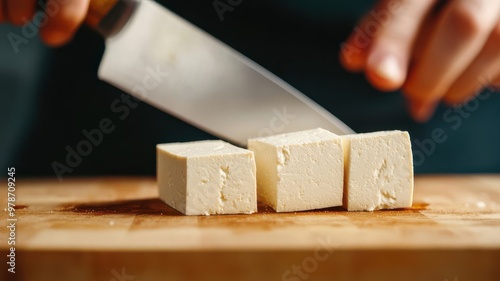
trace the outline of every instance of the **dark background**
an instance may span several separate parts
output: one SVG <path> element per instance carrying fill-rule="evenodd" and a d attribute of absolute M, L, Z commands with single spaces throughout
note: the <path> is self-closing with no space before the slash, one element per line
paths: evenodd
<path fill-rule="evenodd" d="M 215 36 L 271 71 L 307 95 L 333 113 L 357 132 L 398 129 L 411 131 L 414 149 L 416 173 L 481 173 L 500 172 L 500 95 L 492 95 L 484 100 L 478 100 L 460 113 L 441 107 L 435 117 L 427 124 L 416 124 L 407 116 L 401 93 L 381 93 L 373 89 L 361 75 L 348 73 L 341 68 L 337 59 L 341 42 L 347 37 L 360 15 L 370 9 L 374 1 L 257 1 L 245 0 L 232 11 L 224 14 L 224 21 L 220 20 L 213 6 L 213 1 L 164 0 L 159 2 Z M 122 92 L 97 79 L 97 70 L 104 48 L 103 38 L 86 27 L 82 27 L 70 44 L 58 49 L 48 49 L 35 37 L 21 47 L 17 55 L 6 36 L 10 32 L 22 33 L 20 28 L 2 24 L 0 30 L 0 167 L 15 166 L 19 176 L 56 176 L 51 165 L 55 161 L 65 163 L 66 145 L 74 148 L 84 137 L 81 131 L 97 128 L 100 120 L 106 117 L 113 119 L 116 127 L 78 166 L 63 176 L 94 175 L 155 175 L 155 147 L 156 143 L 209 139 L 213 137 L 142 102 L 125 120 L 119 121 L 109 107 Z M 436 130 L 446 136 L 446 140 L 436 142 L 430 140 Z"/>

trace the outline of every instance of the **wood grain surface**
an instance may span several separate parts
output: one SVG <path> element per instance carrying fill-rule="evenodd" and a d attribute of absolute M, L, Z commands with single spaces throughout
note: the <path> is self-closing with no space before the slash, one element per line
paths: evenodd
<path fill-rule="evenodd" d="M 368 212 L 347 212 L 339 208 L 293 213 L 276 213 L 268 207 L 261 205 L 256 215 L 184 216 L 157 199 L 157 188 L 154 178 L 92 178 L 66 179 L 62 182 L 42 179 L 18 179 L 16 192 L 17 242 L 19 280 L 54 280 L 55 271 L 68 280 L 119 280 L 114 274 L 125 266 L 128 275 L 143 276 L 134 280 L 149 280 L 159 278 L 163 280 L 252 280 L 259 279 L 282 280 L 408 280 L 473 280 L 500 280 L 500 175 L 479 175 L 475 176 L 428 176 L 416 178 L 413 208 L 408 209 Z M 293 265 L 306 266 L 301 276 L 291 271 Z M 6 207 L 6 189 L 2 190 L 0 203 Z M 6 231 L 2 229 L 2 250 L 6 249 Z M 7 214 L 4 210 L 1 214 L 1 220 L 6 222 Z"/>

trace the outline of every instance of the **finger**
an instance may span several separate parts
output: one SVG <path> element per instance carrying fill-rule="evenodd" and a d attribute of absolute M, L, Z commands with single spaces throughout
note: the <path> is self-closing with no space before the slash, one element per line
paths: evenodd
<path fill-rule="evenodd" d="M 47 0 L 47 6 L 51 5 L 58 8 L 56 14 L 55 12 L 46 25 L 41 28 L 40 33 L 42 40 L 49 45 L 55 46 L 59 46 L 64 44 L 71 40 L 71 39 L 78 28 L 84 20 L 89 6 L 89 0 L 67 0 L 63 1 L 57 0 Z"/>
<path fill-rule="evenodd" d="M 404 88 L 408 99 L 423 104 L 432 105 L 440 100 L 453 83 L 478 54 L 486 42 L 491 31 L 495 25 L 500 11 L 500 1 L 482 0 L 459 0 L 449 2 L 437 20 L 437 25 L 424 48 L 421 59 L 415 62 L 415 66 L 411 71 L 407 82 Z M 425 119 L 424 116 L 413 116 L 419 119 Z M 422 112 L 432 112 L 429 110 L 422 110 Z"/>
<path fill-rule="evenodd" d="M 400 12 L 401 5 L 400 4 L 401 0 L 379 0 L 373 9 L 365 15 L 353 30 L 348 39 L 341 46 L 340 60 L 343 66 L 348 70 L 356 72 L 364 70 L 367 61 L 368 53 L 371 47 L 374 37 L 376 37 L 382 26 L 387 24 L 389 20 L 391 20 L 393 14 Z"/>
<path fill-rule="evenodd" d="M 400 4 L 401 0 L 379 0 L 373 9 L 367 13 L 353 30 L 348 39 L 341 46 L 340 60 L 343 66 L 348 70 L 356 72 L 363 71 L 365 68 L 369 51 L 373 42 L 373 38 L 377 36 L 383 26 L 385 26 L 391 19 L 393 14 L 400 12 Z"/>
<path fill-rule="evenodd" d="M 30 21 L 35 11 L 35 0 L 27 0 L 23 1 L 17 0 L 5 0 L 4 7 L 5 11 L 5 15 L 8 21 L 15 25 L 22 25 Z"/>
<path fill-rule="evenodd" d="M 437 0 L 384 0 L 382 6 L 378 12 L 379 14 L 386 13 L 386 23 L 382 25 L 379 33 L 374 37 L 372 45 L 368 53 L 366 68 L 366 74 L 368 79 L 376 88 L 386 91 L 396 90 L 402 86 L 405 80 L 409 63 L 411 59 L 412 51 L 421 29 L 429 13 Z M 396 2 L 399 6 L 397 12 L 391 12 L 391 5 L 395 5 Z"/>
<path fill-rule="evenodd" d="M 481 89 L 493 82 L 496 77 L 500 72 L 500 52 L 499 48 L 500 44 L 500 21 L 493 30 L 486 44 L 480 53 L 466 70 L 456 81 L 447 92 L 444 97 L 445 102 L 452 105 L 464 103 L 478 94 L 479 94 Z"/>
<path fill-rule="evenodd" d="M 367 52 L 371 44 L 374 32 L 374 31 L 370 29 L 371 23 L 375 22 L 373 16 L 369 14 L 365 16 L 353 30 L 349 37 L 345 42 L 341 44 L 341 50 L 339 59 L 342 65 L 348 70 L 354 72 L 359 72 L 363 70 L 366 62 Z"/>

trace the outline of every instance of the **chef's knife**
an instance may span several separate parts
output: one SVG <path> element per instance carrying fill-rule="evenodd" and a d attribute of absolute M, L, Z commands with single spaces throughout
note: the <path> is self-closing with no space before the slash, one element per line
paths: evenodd
<path fill-rule="evenodd" d="M 139 99 L 212 134 L 245 147 L 248 138 L 315 128 L 321 127 L 338 134 L 354 133 L 351 129 L 323 108 L 271 73 L 207 33 L 151 0 L 91 0 L 86 22 L 97 29 L 105 38 L 105 52 L 99 68 L 98 77 Z"/>

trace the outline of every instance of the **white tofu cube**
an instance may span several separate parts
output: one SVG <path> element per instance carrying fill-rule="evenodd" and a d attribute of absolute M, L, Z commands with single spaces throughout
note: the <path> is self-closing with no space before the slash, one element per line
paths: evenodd
<path fill-rule="evenodd" d="M 345 150 L 345 174 L 344 207 L 350 211 L 371 211 L 381 209 L 390 209 L 411 207 L 413 195 L 413 169 L 411 143 L 409 133 L 400 131 L 388 131 L 353 135 L 342 136 Z"/>
<path fill-rule="evenodd" d="M 310 130 L 248 140 L 248 148 L 254 152 L 257 166 L 257 186 L 259 198 L 278 212 L 287 212 L 317 209 L 342 205 L 343 177 L 343 159 L 342 140 L 339 136 L 322 129 Z"/>
<path fill-rule="evenodd" d="M 157 145 L 157 176 L 160 198 L 169 205 L 184 214 L 189 215 L 235 214 L 243 213 L 248 214 L 257 212 L 256 185 L 256 170 L 253 152 L 232 145 L 221 141 L 198 141 L 198 142 L 164 144 Z"/>

